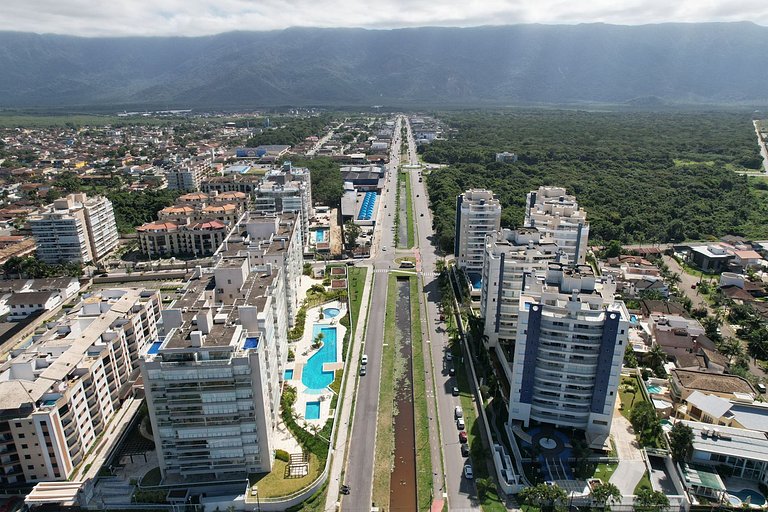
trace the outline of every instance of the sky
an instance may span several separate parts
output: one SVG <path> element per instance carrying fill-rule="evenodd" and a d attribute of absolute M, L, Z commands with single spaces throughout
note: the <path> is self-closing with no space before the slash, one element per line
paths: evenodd
<path fill-rule="evenodd" d="M 768 0 L 370 0 L 366 1 L 334 0 L 0 0 L 0 30 L 77 35 L 89 37 L 112 36 L 200 36 L 236 30 L 276 30 L 294 26 L 331 27 L 359 27 L 375 29 L 426 26 L 469 26 L 529 23 L 568 24 L 599 22 L 630 25 L 671 22 L 750 21 L 768 27 Z"/>

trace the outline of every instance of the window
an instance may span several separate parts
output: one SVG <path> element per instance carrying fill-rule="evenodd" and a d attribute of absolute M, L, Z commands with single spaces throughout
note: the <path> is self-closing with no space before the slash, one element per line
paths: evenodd
<path fill-rule="evenodd" d="M 27 467 L 29 470 L 33 470 L 34 469 L 34 465 L 28 465 Z"/>
<path fill-rule="evenodd" d="M 19 433 L 18 436 L 18 438 L 25 438 L 25 434 L 23 433 Z"/>
<path fill-rule="evenodd" d="M 21 444 L 21 449 L 26 449 L 28 448 L 27 444 Z"/>

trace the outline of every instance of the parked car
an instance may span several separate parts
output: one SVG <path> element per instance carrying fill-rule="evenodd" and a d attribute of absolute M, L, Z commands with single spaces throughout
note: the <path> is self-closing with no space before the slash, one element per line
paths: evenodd
<path fill-rule="evenodd" d="M 463 416 L 463 410 L 461 406 L 456 406 L 455 409 L 455 418 L 462 418 Z"/>
<path fill-rule="evenodd" d="M 452 395 L 455 396 L 459 396 L 459 391 L 458 387 L 455 387 L 455 385 L 452 389 Z"/>
<path fill-rule="evenodd" d="M 366 366 L 361 366 L 359 373 L 360 376 L 365 376 L 367 372 L 366 370 Z"/>
<path fill-rule="evenodd" d="M 458 429 L 460 430 L 464 430 L 465 426 L 465 424 L 464 419 L 460 417 L 456 419 L 456 424 Z"/>
<path fill-rule="evenodd" d="M 757 390 L 761 393 L 765 394 L 767 390 L 766 386 L 764 384 L 760 383 L 759 382 L 756 386 Z"/>
<path fill-rule="evenodd" d="M 459 433 L 459 442 L 463 444 L 468 442 L 468 440 L 466 431 L 462 431 L 460 432 Z"/>
<path fill-rule="evenodd" d="M 464 457 L 468 457 L 470 454 L 469 444 L 461 444 L 461 455 Z"/>
<path fill-rule="evenodd" d="M 452 361 L 453 357 L 451 352 L 447 352 L 446 355 L 446 360 L 448 361 Z"/>
<path fill-rule="evenodd" d="M 470 480 L 473 479 L 473 469 L 471 465 L 468 464 L 464 466 L 464 474 L 465 478 Z"/>
<path fill-rule="evenodd" d="M 455 376 L 456 372 L 455 368 L 453 367 L 452 366 L 449 370 L 449 375 L 451 376 Z"/>
<path fill-rule="evenodd" d="M 363 354 L 361 360 L 361 364 L 363 365 L 367 365 L 368 359 L 367 355 L 365 354 Z"/>

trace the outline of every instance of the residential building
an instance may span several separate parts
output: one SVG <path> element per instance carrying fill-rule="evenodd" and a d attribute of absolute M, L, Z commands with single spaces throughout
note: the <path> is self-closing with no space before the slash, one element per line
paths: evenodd
<path fill-rule="evenodd" d="M 574 196 L 566 194 L 565 188 L 559 187 L 548 187 L 542 186 L 536 191 L 532 191 L 527 195 L 524 227 L 534 227 L 543 233 L 551 236 L 559 248 L 565 252 L 571 262 L 584 265 L 586 256 L 589 227 L 584 209 L 579 207 Z"/>
<path fill-rule="evenodd" d="M 260 186 L 256 189 L 255 194 L 253 212 L 264 214 L 299 212 L 300 216 L 300 223 L 302 243 L 307 246 L 309 242 L 309 223 L 314 214 L 314 209 L 311 192 L 311 174 L 308 169 L 293 167 L 290 162 L 285 162 L 281 170 L 273 170 L 266 173 Z"/>
<path fill-rule="evenodd" d="M 282 269 L 269 265 L 254 265 L 247 251 L 235 256 L 221 255 L 212 272 L 200 271 L 187 285 L 184 295 L 163 312 L 165 335 L 147 354 L 142 365 L 142 373 L 162 476 L 180 478 L 190 482 L 212 480 L 243 480 L 250 474 L 271 471 L 275 448 L 275 430 L 279 413 L 280 382 L 287 357 L 287 310 Z"/>
<path fill-rule="evenodd" d="M 673 369 L 670 373 L 670 389 L 672 397 L 676 402 L 686 401 L 693 392 L 698 391 L 705 394 L 717 396 L 728 399 L 751 399 L 757 395 L 756 391 L 748 381 L 740 376 L 678 369 Z"/>
<path fill-rule="evenodd" d="M 0 366 L 0 486 L 13 485 L 49 480 L 67 480 L 96 442 L 130 391 L 131 384 L 136 380 L 139 354 L 150 341 L 156 339 L 160 307 L 160 296 L 157 290 L 114 289 L 87 296 L 66 316 L 52 323 L 47 331 L 17 341 L 9 359 Z"/>
<path fill-rule="evenodd" d="M 180 162 L 173 163 L 166 173 L 168 183 L 166 188 L 174 190 L 199 191 L 202 182 L 207 178 L 217 174 L 215 169 L 212 165 L 212 161 L 210 156 L 206 155 L 186 159 Z"/>
<path fill-rule="evenodd" d="M 483 260 L 485 249 L 485 237 L 499 230 L 502 208 L 498 199 L 491 191 L 480 189 L 471 189 L 457 197 L 456 208 L 456 228 L 454 252 L 457 266 L 469 274 L 480 275 L 483 269 Z M 479 288 L 479 278 L 472 282 L 477 284 L 476 288 Z"/>
<path fill-rule="evenodd" d="M 85 193 L 68 195 L 47 206 L 36 215 L 29 218 L 29 224 L 36 241 L 38 258 L 47 263 L 76 262 L 83 263 L 96 262 L 117 246 L 118 238 L 117 228 L 112 204 L 107 198 L 99 196 L 89 198 Z"/>
<path fill-rule="evenodd" d="M 706 394 L 695 390 L 688 397 L 675 411 L 678 418 L 715 425 L 754 430 L 768 433 L 768 404 L 763 403 L 747 397 L 726 399 L 715 395 Z"/>
<path fill-rule="evenodd" d="M 542 240 L 542 235 L 534 228 L 523 228 L 515 231 L 506 229 L 487 235 L 485 243 L 485 253 L 482 274 L 482 284 L 480 308 L 480 315 L 485 321 L 484 332 L 487 337 L 487 347 L 496 351 L 499 360 L 502 364 L 508 381 L 512 379 L 512 362 L 517 331 L 517 322 L 519 306 L 519 299 L 523 286 L 524 275 L 544 272 L 550 262 L 556 261 L 558 249 L 554 243 Z"/>
<path fill-rule="evenodd" d="M 501 153 L 496 153 L 495 158 L 496 162 L 508 163 L 512 163 L 517 162 L 518 158 L 517 154 L 505 151 Z"/>
<path fill-rule="evenodd" d="M 594 448 L 603 448 L 609 436 L 623 358 L 628 339 L 629 314 L 623 302 L 614 300 L 615 285 L 611 282 L 598 282 L 590 266 L 550 263 L 544 276 L 526 274 L 519 302 L 517 335 L 515 348 L 510 396 L 509 422 L 521 421 L 527 427 L 532 420 L 561 427 L 571 427 L 584 430 L 588 443 Z"/>

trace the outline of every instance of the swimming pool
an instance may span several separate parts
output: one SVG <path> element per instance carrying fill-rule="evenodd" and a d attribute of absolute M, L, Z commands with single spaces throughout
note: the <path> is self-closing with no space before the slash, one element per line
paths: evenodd
<path fill-rule="evenodd" d="M 284 380 L 289 380 L 293 379 L 294 370 L 292 369 L 286 369 L 284 373 Z"/>
<path fill-rule="evenodd" d="M 727 492 L 730 496 L 738 498 L 740 501 L 739 506 L 745 502 L 749 499 L 750 505 L 763 506 L 766 502 L 764 496 L 758 492 L 750 489 L 743 489 L 736 491 L 729 489 L 728 488 Z"/>
<path fill-rule="evenodd" d="M 334 378 L 334 371 L 323 372 L 323 364 L 330 362 L 336 362 L 337 346 L 337 332 L 336 327 L 328 327 L 315 324 L 313 330 L 313 340 L 319 333 L 323 334 L 322 347 L 313 355 L 309 359 L 303 369 L 301 381 L 307 388 L 316 390 L 325 388 L 333 382 Z"/>
<path fill-rule="evenodd" d="M 663 389 L 659 386 L 655 385 L 648 385 L 650 386 L 646 386 L 647 391 L 652 394 L 656 394 L 661 392 L 662 390 Z"/>
<path fill-rule="evenodd" d="M 337 317 L 340 313 L 340 309 L 338 308 L 326 308 L 323 310 L 324 316 L 325 316 L 329 318 L 333 318 Z"/>
<path fill-rule="evenodd" d="M 316 242 L 324 242 L 326 237 L 326 231 L 322 229 L 320 229 L 315 232 L 315 238 Z"/>
<path fill-rule="evenodd" d="M 318 419 L 320 418 L 320 401 L 315 401 L 313 402 L 307 402 L 305 412 L 305 419 L 309 420 Z"/>
<path fill-rule="evenodd" d="M 638 324 L 638 320 L 636 315 L 632 314 L 631 316 L 630 314 L 630 323 L 636 324 L 637 322 Z"/>
<path fill-rule="evenodd" d="M 162 344 L 162 341 L 155 341 L 157 342 L 153 342 L 147 352 L 148 355 L 153 355 L 158 353 L 159 349 Z"/>

